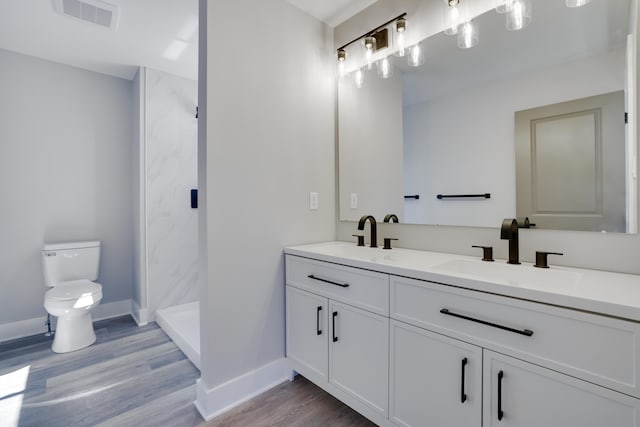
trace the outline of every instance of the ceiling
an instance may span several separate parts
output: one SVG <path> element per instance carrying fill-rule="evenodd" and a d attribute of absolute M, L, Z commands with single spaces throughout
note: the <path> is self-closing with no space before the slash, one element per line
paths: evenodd
<path fill-rule="evenodd" d="M 103 0 L 120 8 L 119 26 L 115 31 L 55 12 L 53 0 L 1 0 L 0 5 L 0 48 L 131 80 L 139 66 L 145 66 L 195 80 L 197 79 L 197 38 L 198 0 Z"/>
<path fill-rule="evenodd" d="M 198 0 L 101 0 L 119 7 L 119 19 L 116 31 L 58 13 L 54 8 L 55 0 L 1 0 L 0 5 L 0 48 L 126 79 L 133 79 L 139 66 L 144 66 L 194 80 L 197 79 L 198 50 L 197 45 Z M 287 0 L 293 5 L 333 27 L 344 21 L 378 0 Z"/>
<path fill-rule="evenodd" d="M 309 14 L 333 27 L 338 25 L 350 18 L 377 1 L 378 0 L 287 0 L 292 4 Z"/>

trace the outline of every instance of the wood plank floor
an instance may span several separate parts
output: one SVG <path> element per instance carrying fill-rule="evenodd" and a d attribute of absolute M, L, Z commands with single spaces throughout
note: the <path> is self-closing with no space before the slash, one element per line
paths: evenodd
<path fill-rule="evenodd" d="M 19 422 L 8 425 L 31 426 L 53 426 L 134 425 L 167 425 L 178 414 L 182 415 L 181 425 L 197 425 L 203 421 L 193 406 L 195 398 L 195 380 L 200 376 L 199 372 L 156 324 L 138 327 L 130 316 L 95 323 L 96 343 L 82 350 L 58 355 L 51 350 L 51 339 L 40 335 L 6 343 L 0 345 L 0 384 L 23 373 L 27 373 L 25 390 L 16 389 L 12 395 L 6 396 L 0 391 L 0 425 L 19 415 Z"/>
<path fill-rule="evenodd" d="M 204 425 L 208 427 L 265 426 L 292 427 L 322 427 L 326 426 L 337 427 L 375 427 L 376 425 L 301 376 L 297 376 L 293 382 L 288 381 L 237 407 Z"/>
<path fill-rule="evenodd" d="M 369 421 L 299 375 L 294 382 L 286 382 L 213 420 L 205 423 L 193 404 L 195 397 L 195 381 L 199 376 L 199 372 L 156 324 L 138 327 L 129 316 L 94 323 L 97 339 L 94 345 L 72 353 L 58 354 L 51 352 L 51 339 L 40 335 L 0 344 L 0 426 L 6 426 L 136 426 L 216 427 L 229 426 L 375 426 Z"/>

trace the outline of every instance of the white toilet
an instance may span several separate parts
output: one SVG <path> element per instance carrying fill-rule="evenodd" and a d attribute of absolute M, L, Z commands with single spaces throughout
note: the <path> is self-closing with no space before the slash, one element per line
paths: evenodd
<path fill-rule="evenodd" d="M 98 276 L 100 249 L 100 242 L 96 241 L 50 244 L 46 244 L 42 251 L 45 285 L 52 288 L 45 293 L 44 306 L 49 314 L 57 317 L 57 325 L 52 346 L 52 350 L 57 353 L 71 352 L 91 345 L 96 339 L 92 323 L 91 310 L 98 305 L 102 298 L 102 286 L 94 282 Z"/>

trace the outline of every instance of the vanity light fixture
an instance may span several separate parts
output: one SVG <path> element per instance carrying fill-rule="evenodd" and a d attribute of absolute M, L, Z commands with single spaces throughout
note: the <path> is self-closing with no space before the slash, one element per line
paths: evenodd
<path fill-rule="evenodd" d="M 398 49 L 395 54 L 395 55 L 400 57 L 404 57 L 406 53 L 405 40 L 407 21 L 405 18 L 400 18 L 395 21 L 396 37 L 396 44 Z"/>
<path fill-rule="evenodd" d="M 512 0 L 510 5 L 510 9 L 507 11 L 506 28 L 510 31 L 515 31 L 523 29 L 531 23 L 532 19 L 532 7 L 531 0 Z"/>
<path fill-rule="evenodd" d="M 364 39 L 365 57 L 368 70 L 372 70 L 372 62 L 373 54 L 376 49 L 376 41 L 375 37 L 371 36 L 366 36 Z"/>
<path fill-rule="evenodd" d="M 364 83 L 364 73 L 362 69 L 359 69 L 354 72 L 354 81 L 355 85 L 358 89 L 362 88 L 362 87 Z"/>
<path fill-rule="evenodd" d="M 445 34 L 457 34 L 458 38 L 457 43 L 459 48 L 467 49 L 476 46 L 479 42 L 479 30 L 477 24 L 471 19 L 467 19 L 466 12 L 462 9 L 463 5 L 463 0 L 444 0 L 445 4 L 444 13 L 445 11 Z M 495 0 L 495 9 L 497 13 L 506 14 L 506 26 L 507 30 L 514 31 L 522 29 L 531 23 L 532 19 L 532 0 Z M 572 1 L 591 1 L 589 0 L 566 0 L 567 2 Z"/>
<path fill-rule="evenodd" d="M 444 0 L 445 4 L 444 11 L 444 18 L 445 26 L 444 33 L 448 35 L 452 35 L 457 34 L 460 26 L 464 19 L 463 14 L 461 8 L 460 0 Z"/>
<path fill-rule="evenodd" d="M 514 0 L 497 0 L 497 4 L 495 9 L 497 13 L 502 14 L 508 13 L 511 9 L 512 3 L 513 5 Z"/>
<path fill-rule="evenodd" d="M 417 67 L 424 64 L 424 56 L 422 53 L 421 45 L 417 44 L 408 49 L 409 52 L 408 57 L 408 65 L 413 67 Z"/>
<path fill-rule="evenodd" d="M 338 74 L 340 78 L 342 78 L 346 76 L 346 63 L 345 65 L 347 55 L 345 50 L 343 49 L 338 49 L 337 53 L 338 69 Z"/>
<path fill-rule="evenodd" d="M 591 2 L 591 0 L 566 0 L 566 6 L 571 8 L 584 6 L 585 5 Z"/>
<path fill-rule="evenodd" d="M 386 79 L 390 78 L 393 74 L 393 68 L 390 60 L 389 57 L 387 57 L 380 59 L 377 63 L 377 68 L 378 76 L 381 78 Z"/>
<path fill-rule="evenodd" d="M 479 30 L 477 24 L 472 20 L 470 20 L 460 25 L 458 36 L 458 47 L 465 49 L 471 48 L 475 46 L 479 43 Z"/>
<path fill-rule="evenodd" d="M 477 45 L 479 41 L 479 30 L 477 24 L 471 19 L 467 19 L 467 12 L 463 9 L 464 3 L 460 0 L 445 0 L 445 5 L 444 9 L 445 15 L 445 26 L 444 33 L 450 35 L 457 35 L 458 41 L 457 40 L 458 47 L 465 49 L 473 47 Z"/>
<path fill-rule="evenodd" d="M 398 52 L 397 56 L 405 56 L 406 52 L 405 44 L 405 38 L 407 23 L 405 12 L 344 45 L 337 49 L 338 74 L 342 77 L 346 76 L 347 64 L 347 47 L 357 42 L 361 41 L 364 51 L 364 58 L 366 65 L 366 69 L 359 68 L 353 72 L 354 83 L 359 89 L 364 83 L 365 71 L 370 71 L 373 67 L 374 57 L 377 52 L 390 46 L 390 33 L 389 28 L 390 24 L 395 23 L 391 30 L 395 29 L 395 41 Z M 388 56 L 377 61 L 377 70 L 380 77 L 385 79 L 391 77 L 393 73 L 392 58 Z M 351 69 L 355 68 L 352 64 Z"/>

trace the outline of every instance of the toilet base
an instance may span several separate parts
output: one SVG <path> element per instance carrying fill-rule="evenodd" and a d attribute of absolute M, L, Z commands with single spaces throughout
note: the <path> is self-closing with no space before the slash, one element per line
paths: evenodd
<path fill-rule="evenodd" d="M 85 310 L 79 314 L 75 313 L 72 315 L 64 315 L 57 318 L 57 323 L 52 346 L 52 350 L 56 353 L 64 353 L 78 350 L 89 346 L 96 341 L 96 336 L 93 327 L 91 314 L 89 310 Z"/>

